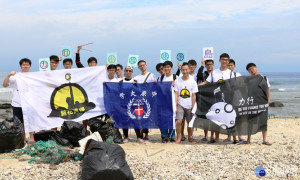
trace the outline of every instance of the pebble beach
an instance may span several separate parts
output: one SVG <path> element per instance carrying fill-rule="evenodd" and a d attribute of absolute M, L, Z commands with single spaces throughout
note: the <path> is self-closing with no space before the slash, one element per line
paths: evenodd
<path fill-rule="evenodd" d="M 244 145 L 244 144 L 237 145 L 221 142 L 227 137 L 224 135 L 220 135 L 220 142 L 212 144 L 203 143 L 199 140 L 203 137 L 203 131 L 199 129 L 194 131 L 194 137 L 198 143 L 190 143 L 185 141 L 178 145 L 171 143 L 161 143 L 159 130 L 150 130 L 150 141 L 144 144 L 138 144 L 134 135 L 134 131 L 132 129 L 129 136 L 131 140 L 125 144 L 120 144 L 126 153 L 126 160 L 130 167 L 135 179 L 233 179 L 258 179 L 253 170 L 258 166 L 262 166 L 265 170 L 266 174 L 264 179 L 300 179 L 300 119 L 270 119 L 268 123 L 268 140 L 274 145 L 270 146 L 262 145 L 262 136 L 260 132 L 252 136 L 251 144 Z M 62 179 L 80 179 L 81 175 L 81 162 L 65 162 L 56 166 L 52 166 L 48 164 L 30 164 L 26 161 L 21 161 L 10 153 L 5 154 L 0 154 L 0 179 Z"/>

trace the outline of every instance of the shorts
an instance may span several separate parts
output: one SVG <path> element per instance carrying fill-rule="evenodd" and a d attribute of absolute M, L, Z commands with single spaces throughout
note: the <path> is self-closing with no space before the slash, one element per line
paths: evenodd
<path fill-rule="evenodd" d="M 24 123 L 23 116 L 22 108 L 20 107 L 16 107 L 12 106 L 13 108 L 13 116 L 15 116 L 22 122 L 20 123 Z"/>
<path fill-rule="evenodd" d="M 189 121 L 187 122 L 191 121 L 192 117 L 192 109 L 189 109 L 185 108 L 178 104 L 177 107 L 176 119 L 183 119 L 185 115 L 187 121 Z"/>

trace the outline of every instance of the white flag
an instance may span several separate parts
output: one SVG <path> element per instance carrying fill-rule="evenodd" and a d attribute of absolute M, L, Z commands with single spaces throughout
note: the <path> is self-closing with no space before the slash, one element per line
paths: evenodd
<path fill-rule="evenodd" d="M 25 131 L 26 133 L 36 131 L 45 130 L 61 126 L 65 120 L 69 120 L 77 122 L 101 115 L 106 113 L 103 96 L 103 83 L 107 78 L 106 66 L 93 67 L 76 69 L 71 69 L 51 71 L 37 72 L 21 73 L 15 74 L 20 97 L 24 120 Z"/>

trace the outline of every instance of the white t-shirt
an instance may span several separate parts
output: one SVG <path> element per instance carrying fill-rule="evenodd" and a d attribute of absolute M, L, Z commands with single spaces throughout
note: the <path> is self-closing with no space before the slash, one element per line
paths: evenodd
<path fill-rule="evenodd" d="M 13 75 L 14 76 L 10 76 L 9 81 L 9 85 L 13 85 L 14 86 L 13 89 L 13 94 L 12 101 L 11 105 L 15 107 L 21 107 L 20 97 L 19 94 L 17 85 L 15 76 Z"/>
<path fill-rule="evenodd" d="M 145 75 L 138 75 L 133 78 L 133 79 L 137 81 L 137 83 L 144 83 L 144 82 L 146 78 L 150 72 L 149 72 Z M 151 73 L 148 78 L 146 82 L 148 83 L 156 81 L 156 79 L 153 73 Z"/>
<path fill-rule="evenodd" d="M 196 81 L 197 81 L 197 73 L 193 73 L 195 74 L 193 75 L 190 74 L 189 76 Z M 183 75 L 184 74 L 180 73 L 179 77 L 182 77 Z"/>
<path fill-rule="evenodd" d="M 178 104 L 185 108 L 190 109 L 192 108 L 192 94 L 198 92 L 198 87 L 196 81 L 190 77 L 188 80 L 184 81 L 181 76 L 179 78 L 175 80 L 175 88 L 174 88 L 178 93 Z"/>
<path fill-rule="evenodd" d="M 211 73 L 209 75 L 207 79 L 205 80 L 211 83 L 213 79 L 213 82 L 216 82 L 221 79 L 224 80 L 232 78 L 234 78 L 234 76 L 235 78 L 234 73 L 233 71 L 232 74 L 230 69 L 228 69 L 224 71 L 219 70 L 221 69 L 217 69 L 215 70 Z M 240 73 L 236 73 L 236 77 L 237 77 L 240 76 Z M 230 76 L 231 74 L 231 78 Z"/>
<path fill-rule="evenodd" d="M 119 82 L 121 82 L 122 81 L 123 83 L 131 83 L 134 82 L 134 79 L 132 78 L 130 80 L 125 80 L 125 77 L 121 79 L 120 80 Z M 123 80 L 123 81 L 122 80 Z"/>
<path fill-rule="evenodd" d="M 114 78 L 118 80 L 116 81 L 120 81 L 124 79 L 124 77 L 120 78 L 116 77 Z"/>
<path fill-rule="evenodd" d="M 107 82 L 119 82 L 116 78 L 110 79 L 107 77 L 108 78 L 104 81 Z"/>
<path fill-rule="evenodd" d="M 167 77 L 167 75 L 164 75 L 164 77 L 162 81 L 165 82 L 173 81 L 174 80 L 173 77 L 173 73 L 171 76 Z M 161 81 L 161 75 L 158 80 Z M 176 76 L 176 80 L 178 78 L 177 74 Z"/>

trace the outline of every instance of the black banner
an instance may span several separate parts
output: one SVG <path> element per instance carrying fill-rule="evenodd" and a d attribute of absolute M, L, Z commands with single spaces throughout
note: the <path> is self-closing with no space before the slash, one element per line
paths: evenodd
<path fill-rule="evenodd" d="M 207 130 L 219 132 L 223 134 L 238 135 L 243 135 L 254 134 L 258 132 L 267 130 L 268 108 L 268 87 L 266 79 L 259 75 L 254 76 L 244 76 L 238 77 L 199 87 L 199 91 L 197 94 L 197 104 L 196 119 L 194 120 L 193 127 L 195 127 Z"/>

